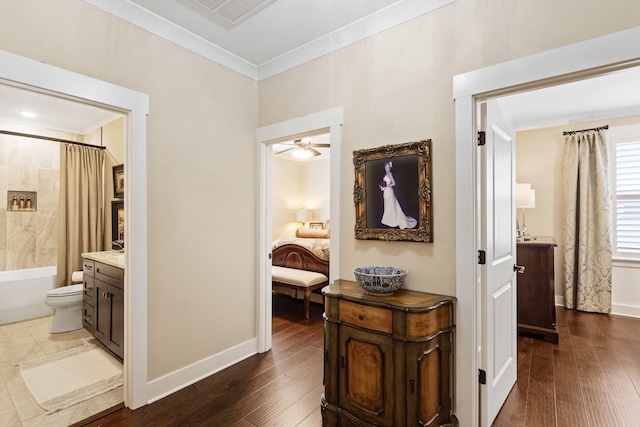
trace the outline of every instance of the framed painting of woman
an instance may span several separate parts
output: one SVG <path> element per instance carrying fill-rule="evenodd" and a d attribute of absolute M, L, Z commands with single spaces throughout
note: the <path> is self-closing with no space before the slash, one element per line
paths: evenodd
<path fill-rule="evenodd" d="M 354 200 L 356 211 L 355 238 L 395 241 L 433 242 L 433 234 L 431 199 L 431 139 L 354 151 L 353 158 L 355 169 Z"/>

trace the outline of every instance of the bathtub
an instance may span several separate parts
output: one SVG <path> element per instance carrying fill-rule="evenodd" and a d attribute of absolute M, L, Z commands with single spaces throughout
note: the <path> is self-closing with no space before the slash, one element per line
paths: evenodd
<path fill-rule="evenodd" d="M 0 272 L 0 324 L 4 324 L 43 316 L 53 314 L 53 309 L 44 303 L 47 292 L 55 287 L 56 275 L 56 266 Z"/>

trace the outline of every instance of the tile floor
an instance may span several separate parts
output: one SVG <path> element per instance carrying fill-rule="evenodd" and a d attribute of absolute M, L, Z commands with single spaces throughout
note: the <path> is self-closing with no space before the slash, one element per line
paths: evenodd
<path fill-rule="evenodd" d="M 94 415 L 123 401 L 123 388 L 120 387 L 96 397 L 48 415 L 36 402 L 24 384 L 17 365 L 21 362 L 80 346 L 87 342 L 101 345 L 84 329 L 58 334 L 49 334 L 53 315 L 4 325 L 0 325 L 0 427 L 30 427 L 34 426 L 65 427 Z"/>

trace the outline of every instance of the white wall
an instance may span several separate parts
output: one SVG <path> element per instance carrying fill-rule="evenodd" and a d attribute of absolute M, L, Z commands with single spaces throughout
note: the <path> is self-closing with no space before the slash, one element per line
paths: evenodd
<path fill-rule="evenodd" d="M 526 210 L 526 225 L 532 235 L 553 236 L 558 244 L 555 253 L 555 290 L 557 304 L 564 304 L 562 257 L 563 249 L 562 236 L 562 166 L 564 137 L 562 131 L 592 128 L 609 124 L 608 134 L 616 133 L 616 128 L 640 122 L 640 116 L 627 117 L 588 122 L 517 132 L 517 162 L 516 167 L 517 181 L 529 183 L 536 192 L 536 208 Z M 612 313 L 636 316 L 640 317 L 640 293 L 637 288 L 640 281 L 640 263 L 625 263 L 614 261 L 612 288 Z M 517 209 L 518 218 L 522 221 L 522 209 Z"/>

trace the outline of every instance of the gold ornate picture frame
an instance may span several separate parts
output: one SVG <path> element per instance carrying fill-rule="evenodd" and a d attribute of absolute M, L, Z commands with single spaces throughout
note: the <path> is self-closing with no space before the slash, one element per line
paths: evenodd
<path fill-rule="evenodd" d="M 355 238 L 367 240 L 433 242 L 431 168 L 431 139 L 353 151 L 353 161 L 355 168 L 354 199 L 356 211 Z"/>

